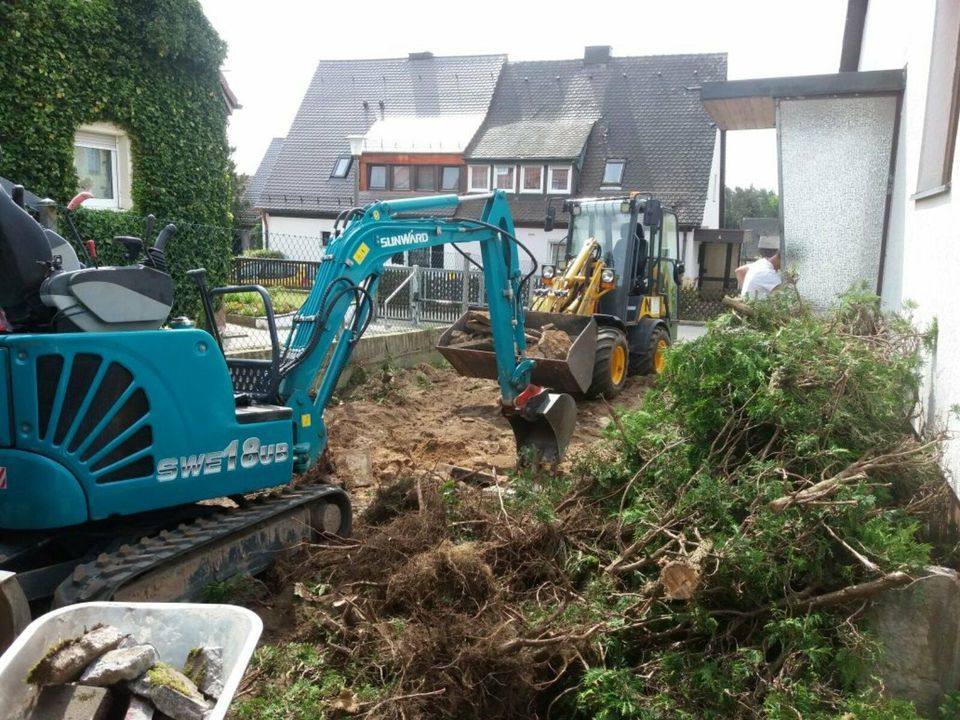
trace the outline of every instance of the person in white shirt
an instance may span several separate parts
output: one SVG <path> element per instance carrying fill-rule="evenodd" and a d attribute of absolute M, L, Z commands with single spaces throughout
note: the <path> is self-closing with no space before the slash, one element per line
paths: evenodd
<path fill-rule="evenodd" d="M 779 273 L 781 262 L 779 251 L 779 238 L 766 236 L 760 238 L 758 245 L 758 251 L 761 257 L 753 262 L 739 267 L 736 271 L 737 278 L 742 288 L 741 297 L 764 298 L 783 282 Z"/>

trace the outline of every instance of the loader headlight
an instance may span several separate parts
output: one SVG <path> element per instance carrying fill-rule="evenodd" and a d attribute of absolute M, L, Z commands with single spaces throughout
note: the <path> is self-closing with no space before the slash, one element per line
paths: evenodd
<path fill-rule="evenodd" d="M 601 284 L 603 285 L 610 286 L 614 285 L 616 276 L 614 268 L 604 268 L 601 273 Z"/>
<path fill-rule="evenodd" d="M 543 264 L 541 273 L 543 280 L 552 280 L 556 275 L 556 265 Z"/>

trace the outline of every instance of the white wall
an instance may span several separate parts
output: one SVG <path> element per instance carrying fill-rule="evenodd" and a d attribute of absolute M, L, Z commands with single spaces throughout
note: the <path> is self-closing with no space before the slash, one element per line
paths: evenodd
<path fill-rule="evenodd" d="M 910 301 L 916 303 L 915 317 L 922 322 L 936 321 L 938 329 L 937 346 L 929 367 L 923 399 L 929 420 L 956 430 L 957 421 L 949 419 L 950 407 L 960 402 L 960 315 L 956 310 L 958 298 L 957 279 L 960 268 L 960 200 L 956 196 L 960 188 L 960 152 L 955 155 L 953 169 L 954 190 L 935 197 L 914 201 L 909 196 L 916 191 L 934 20 L 934 0 L 910 3 L 909 10 L 895 0 L 872 0 L 868 7 L 860 66 L 861 71 L 906 67 L 907 82 L 902 113 L 884 287 L 884 300 L 894 308 Z M 946 446 L 944 464 L 955 490 L 960 492 L 960 442 L 953 440 Z"/>
<path fill-rule="evenodd" d="M 701 226 L 705 228 L 721 228 L 720 207 L 720 198 L 723 190 L 720 186 L 720 130 L 716 131 L 715 144 L 711 166 L 707 197 L 704 208 L 703 218 Z"/>
<path fill-rule="evenodd" d="M 319 261 L 323 256 L 322 233 L 331 231 L 334 223 L 333 219 L 319 218 L 285 217 L 265 214 L 264 223 L 264 235 L 269 249 L 281 251 L 290 259 Z"/>
<path fill-rule="evenodd" d="M 537 259 L 537 267 L 552 262 L 551 247 L 551 241 L 562 241 L 566 235 L 566 229 L 555 229 L 546 234 L 542 227 L 517 227 L 515 230 L 517 239 L 530 250 Z M 478 243 L 472 242 L 457 245 L 463 250 L 469 253 L 476 261 L 480 263 L 480 248 Z M 530 267 L 529 257 L 521 248 L 519 251 L 521 268 L 526 272 Z M 458 269 L 462 266 L 459 258 L 453 257 L 452 267 Z M 445 263 L 447 267 L 451 267 L 451 256 L 449 252 L 445 256 Z"/>

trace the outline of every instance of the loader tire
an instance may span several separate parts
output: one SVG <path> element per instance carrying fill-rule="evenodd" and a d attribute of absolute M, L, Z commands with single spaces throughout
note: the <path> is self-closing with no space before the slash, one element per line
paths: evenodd
<path fill-rule="evenodd" d="M 651 332 L 645 350 L 642 355 L 634 356 L 630 366 L 630 374 L 645 375 L 656 375 L 662 373 L 665 366 L 665 357 L 664 352 L 671 344 L 670 334 L 663 326 L 657 326 Z"/>
<path fill-rule="evenodd" d="M 585 397 L 589 399 L 595 399 L 601 396 L 608 400 L 613 399 L 623 389 L 628 373 L 629 349 L 625 334 L 617 328 L 611 327 L 602 327 L 598 330 L 597 347 L 592 381 L 590 386 L 585 393 Z"/>

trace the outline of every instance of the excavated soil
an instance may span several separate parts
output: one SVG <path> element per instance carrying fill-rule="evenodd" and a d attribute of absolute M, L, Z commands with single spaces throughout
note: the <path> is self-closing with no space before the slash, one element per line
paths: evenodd
<path fill-rule="evenodd" d="M 355 505 L 363 507 L 367 497 L 379 486 L 412 472 L 438 470 L 444 465 L 454 465 L 484 472 L 505 472 L 515 466 L 515 443 L 509 424 L 501 415 L 498 405 L 499 390 L 495 381 L 459 376 L 452 368 L 438 368 L 424 364 L 416 368 L 394 372 L 386 371 L 369 373 L 361 383 L 344 393 L 341 402 L 327 410 L 326 419 L 329 434 L 328 451 L 333 474 L 352 495 Z M 603 401 L 582 400 L 578 400 L 578 425 L 570 447 L 571 451 L 595 442 L 610 419 L 609 405 Z M 611 405 L 628 408 L 636 406 L 649 385 L 647 378 L 629 378 L 624 389 Z"/>

